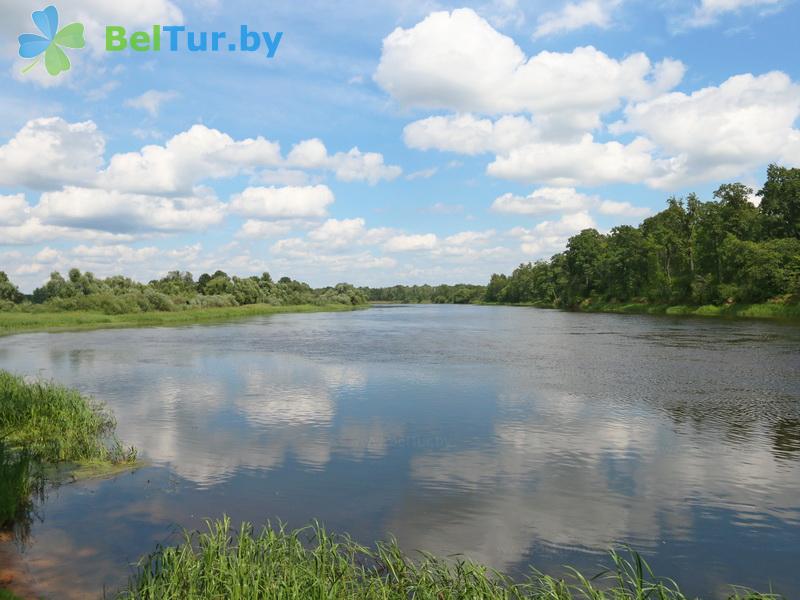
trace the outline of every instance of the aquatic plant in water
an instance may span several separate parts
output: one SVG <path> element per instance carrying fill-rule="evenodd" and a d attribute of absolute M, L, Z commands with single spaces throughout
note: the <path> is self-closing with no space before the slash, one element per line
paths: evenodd
<path fill-rule="evenodd" d="M 117 422 L 103 404 L 82 395 L 78 391 L 50 382 L 35 381 L 27 382 L 22 377 L 0 370 L 0 436 L 8 446 L 24 449 L 34 460 L 44 463 L 74 462 L 78 463 L 102 461 L 115 464 L 135 460 L 137 451 L 132 448 L 125 449 L 113 433 Z"/>
<path fill-rule="evenodd" d="M 110 466 L 134 463 L 138 454 L 135 448 L 126 448 L 114 434 L 115 421 L 103 405 L 68 388 L 47 382 L 27 382 L 22 377 L 0 370 L 0 529 L 13 531 L 17 539 L 25 539 L 32 523 L 36 501 L 43 499 L 46 483 L 45 467 L 64 464 L 105 468 Z"/>
<path fill-rule="evenodd" d="M 516 581 L 485 566 L 466 560 L 446 560 L 421 552 L 416 560 L 403 552 L 394 541 L 378 543 L 373 549 L 363 546 L 346 536 L 331 535 L 319 524 L 293 531 L 268 525 L 258 532 L 245 522 L 238 531 L 232 531 L 230 519 L 225 517 L 218 521 L 208 521 L 208 531 L 201 533 L 186 533 L 182 544 L 172 547 L 161 547 L 142 560 L 127 589 L 119 594 L 119 600 L 201 600 L 216 599 L 237 600 L 379 599 L 384 600 L 472 600 L 682 600 L 686 598 L 673 581 L 656 577 L 644 559 L 631 549 L 611 550 L 611 567 L 590 579 L 573 569 L 567 577 L 557 578 L 535 571 L 522 581 Z M 741 600 L 776 600 L 780 597 L 732 588 L 730 598 Z"/>

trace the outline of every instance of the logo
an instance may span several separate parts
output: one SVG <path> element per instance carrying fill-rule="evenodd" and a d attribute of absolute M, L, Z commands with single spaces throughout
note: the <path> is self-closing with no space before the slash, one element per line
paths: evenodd
<path fill-rule="evenodd" d="M 84 26 L 80 23 L 72 23 L 59 30 L 59 18 L 57 9 L 53 6 L 49 6 L 43 10 L 32 13 L 32 20 L 43 35 L 31 34 L 23 34 L 19 36 L 19 55 L 24 59 L 36 59 L 21 72 L 26 73 L 40 63 L 43 55 L 46 70 L 52 76 L 56 76 L 71 69 L 70 60 L 62 48 L 80 49 L 85 47 Z"/>
<path fill-rule="evenodd" d="M 129 34 L 124 26 L 110 25 L 106 27 L 105 51 L 110 52 L 119 52 L 129 49 L 135 52 L 160 52 L 162 48 L 162 36 L 165 50 L 172 52 L 180 51 L 217 53 L 222 51 L 254 53 L 260 51 L 269 59 L 275 58 L 284 33 L 278 30 L 274 33 L 254 30 L 242 24 L 238 31 L 230 35 L 224 31 L 193 31 L 182 25 L 154 25 L 150 31 L 134 31 Z M 43 10 L 32 13 L 32 20 L 42 35 L 26 33 L 19 36 L 19 57 L 33 61 L 21 71 L 27 73 L 41 62 L 43 56 L 46 70 L 53 77 L 71 69 L 71 63 L 63 48 L 81 49 L 86 46 L 84 24 L 72 23 L 59 30 L 59 16 L 56 7 L 51 5 Z"/>
<path fill-rule="evenodd" d="M 129 34 L 123 26 L 106 26 L 106 52 L 121 52 L 128 48 L 136 52 L 161 52 L 163 37 L 164 48 L 172 52 L 176 52 L 184 49 L 190 52 L 255 52 L 262 50 L 268 59 L 274 58 L 284 34 L 280 31 L 274 33 L 251 30 L 247 25 L 241 25 L 237 36 L 224 31 L 193 31 L 184 26 L 172 25 L 168 26 L 154 25 L 150 31 L 137 31 Z"/>

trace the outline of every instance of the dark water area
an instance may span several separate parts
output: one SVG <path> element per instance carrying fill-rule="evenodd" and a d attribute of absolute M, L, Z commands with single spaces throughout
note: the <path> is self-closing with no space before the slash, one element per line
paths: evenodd
<path fill-rule="evenodd" d="M 569 313 L 512 307 L 448 306 L 382 306 L 353 313 L 278 315 L 219 325 L 23 335 L 0 339 L 0 368 L 73 386 L 108 403 L 119 421 L 118 436 L 139 448 L 148 466 L 114 478 L 69 484 L 50 491 L 38 510 L 23 550 L 31 574 L 51 597 L 99 597 L 120 587 L 133 572 L 135 561 L 160 543 L 178 542 L 181 528 L 202 528 L 204 519 L 227 515 L 259 524 L 279 519 L 296 528 L 316 519 L 367 544 L 393 534 L 405 549 L 464 555 L 519 576 L 531 565 L 555 574 L 567 563 L 594 574 L 611 544 L 624 542 L 641 551 L 658 573 L 678 580 L 687 595 L 722 598 L 731 583 L 800 596 L 800 326 L 777 323 Z"/>

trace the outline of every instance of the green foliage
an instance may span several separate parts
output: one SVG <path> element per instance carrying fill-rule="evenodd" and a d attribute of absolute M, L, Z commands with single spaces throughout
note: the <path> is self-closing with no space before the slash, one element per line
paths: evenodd
<path fill-rule="evenodd" d="M 360 288 L 361 293 L 371 302 L 418 303 L 467 304 L 483 300 L 485 292 L 485 286 L 465 284 L 458 284 L 454 285 L 441 285 L 437 286 L 423 285 L 406 286 L 400 285 L 382 288 Z"/>
<path fill-rule="evenodd" d="M 607 238 L 593 229 L 586 229 L 569 239 L 565 255 L 568 277 L 565 292 L 566 301 L 571 303 L 588 296 L 600 289 L 603 278 L 602 268 L 607 248 Z"/>
<path fill-rule="evenodd" d="M 222 308 L 226 308 L 238 306 L 239 304 L 233 294 L 227 294 L 225 295 L 198 295 L 194 297 L 187 303 L 187 307 L 191 309 Z"/>
<path fill-rule="evenodd" d="M 163 278 L 159 280 L 154 280 L 150 282 L 148 287 L 167 296 L 179 296 L 194 295 L 196 286 L 191 273 L 187 272 L 171 271 Z"/>
<path fill-rule="evenodd" d="M 742 241 L 729 234 L 723 243 L 720 250 L 725 271 L 723 275 L 724 281 L 729 284 L 726 295 L 732 297 L 735 301 L 750 302 L 762 302 L 777 295 L 796 292 L 800 281 L 800 239 L 796 238 L 773 239 L 762 242 Z"/>
<path fill-rule="evenodd" d="M 346 283 L 340 283 L 335 286 L 317 290 L 318 297 L 314 299 L 314 304 L 337 304 L 357 306 L 367 304 L 369 299 L 364 291 Z"/>
<path fill-rule="evenodd" d="M 758 194 L 761 198 L 760 210 L 767 219 L 767 226 L 774 237 L 800 237 L 800 168 L 787 168 L 774 165 L 770 165 L 767 174 L 767 180 Z"/>
<path fill-rule="evenodd" d="M 10 281 L 6 273 L 0 270 L 0 301 L 15 303 L 21 302 L 23 297 L 16 286 Z"/>
<path fill-rule="evenodd" d="M 212 275 L 202 274 L 196 283 L 190 272 L 170 271 L 165 277 L 142 284 L 120 275 L 98 280 L 92 273 L 82 273 L 77 269 L 71 269 L 66 280 L 59 272 L 53 272 L 48 281 L 27 298 L 19 292 L 4 273 L 0 271 L 0 313 L 15 311 L 79 312 L 121 315 L 155 312 L 168 312 L 265 304 L 273 306 L 334 305 L 356 306 L 366 304 L 368 300 L 365 292 L 345 283 L 320 289 L 312 289 L 308 284 L 285 277 L 274 283 L 268 272 L 256 277 L 231 277 L 221 270 Z"/>
<path fill-rule="evenodd" d="M 541 305 L 552 305 L 559 301 L 559 295 L 566 286 L 563 270 L 560 264 L 564 259 L 563 255 L 558 255 L 550 263 L 542 261 L 520 265 L 508 279 L 504 276 L 494 276 L 494 285 L 491 291 L 487 288 L 486 301 L 491 302 L 518 303 L 529 303 Z M 505 282 L 502 288 L 501 282 Z"/>
<path fill-rule="evenodd" d="M 788 169 L 771 165 L 762 191 L 760 208 L 750 202 L 754 191 L 740 183 L 723 184 L 714 193 L 715 200 L 703 203 L 692 193 L 685 199 L 669 198 L 666 209 L 644 221 L 639 227 L 623 226 L 613 228 L 607 236 L 589 228 L 570 238 L 566 251 L 547 261 L 521 265 L 509 276 L 493 274 L 486 291 L 486 301 L 595 309 L 599 306 L 615 306 L 624 311 L 643 310 L 635 307 L 696 306 L 766 303 L 787 304 L 786 310 L 752 307 L 736 314 L 789 314 L 795 312 L 790 306 L 800 291 L 800 169 Z M 687 309 L 694 314 L 733 314 L 733 310 Z"/>
<path fill-rule="evenodd" d="M 611 551 L 611 567 L 596 577 L 589 578 L 572 569 L 566 577 L 557 578 L 534 571 L 529 577 L 517 582 L 485 566 L 464 559 L 446 560 L 421 552 L 416 560 L 402 552 L 394 541 L 380 542 L 373 548 L 364 547 L 348 537 L 332 535 L 319 525 L 295 531 L 267 526 L 257 533 L 250 524 L 243 524 L 238 531 L 232 531 L 229 518 L 208 523 L 208 532 L 194 534 L 186 533 L 183 543 L 175 547 L 160 548 L 140 562 L 138 572 L 131 580 L 128 589 L 118 595 L 119 600 L 203 600 L 221 598 L 232 600 L 304 600 L 308 599 L 343 600 L 407 600 L 411 598 L 421 600 L 524 600 L 686 600 L 673 581 L 656 577 L 644 559 L 633 551 Z M 730 599 L 775 600 L 779 597 L 731 588 Z"/>

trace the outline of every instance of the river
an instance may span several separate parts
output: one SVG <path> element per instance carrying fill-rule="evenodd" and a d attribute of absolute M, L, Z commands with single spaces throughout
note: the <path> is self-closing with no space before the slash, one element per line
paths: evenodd
<path fill-rule="evenodd" d="M 384 306 L 349 313 L 287 314 L 202 326 L 24 334 L 0 339 L 0 368 L 56 380 L 105 401 L 117 416 L 119 437 L 138 448 L 148 465 L 130 474 L 53 488 L 38 508 L 30 534 L 22 545 L 27 566 L 42 591 L 59 598 L 100 596 L 125 584 L 137 559 L 160 543 L 177 542 L 181 528 L 201 528 L 205 518 L 226 515 L 259 524 L 280 519 L 295 528 L 316 519 L 365 543 L 394 534 L 403 548 L 464 555 L 518 576 L 531 565 L 556 573 L 569 563 L 593 575 L 607 561 L 604 552 L 613 543 L 627 543 L 642 552 L 657 573 L 677 579 L 687 594 L 720 599 L 733 583 L 800 597 L 800 326 L 766 322 L 570 313 L 526 308 L 422 305 Z"/>

